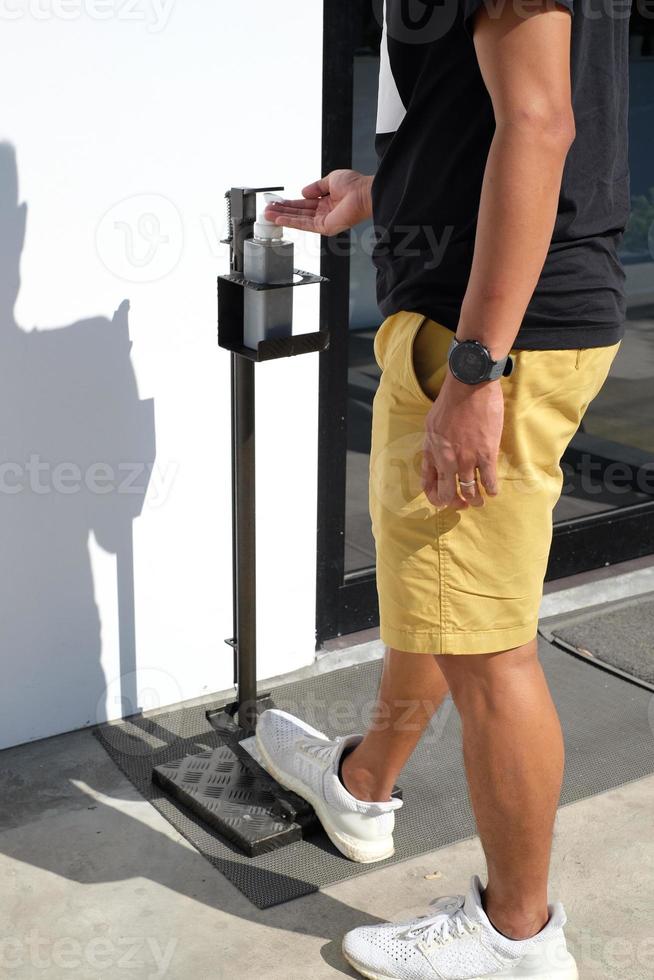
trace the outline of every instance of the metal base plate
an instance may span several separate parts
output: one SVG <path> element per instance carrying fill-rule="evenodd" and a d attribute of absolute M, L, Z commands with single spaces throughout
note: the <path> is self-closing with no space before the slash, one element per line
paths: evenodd
<path fill-rule="evenodd" d="M 247 855 L 253 857 L 300 840 L 302 836 L 301 824 L 273 811 L 276 807 L 275 784 L 264 772 L 262 776 L 255 774 L 234 745 L 226 744 L 211 750 L 157 766 L 153 769 L 153 780 L 170 795 L 182 803 L 203 821 L 233 843 Z"/>
<path fill-rule="evenodd" d="M 298 841 L 303 835 L 318 829 L 318 821 L 312 808 L 304 800 L 280 786 L 240 742 L 252 740 L 252 734 L 238 725 L 236 703 L 205 713 L 209 723 L 225 737 L 225 743 L 217 748 L 157 766 L 153 770 L 153 780 L 172 796 L 191 810 L 203 821 L 237 846 L 247 855 L 253 857 Z M 274 705 L 268 694 L 257 697 L 257 710 L 261 711 Z"/>
<path fill-rule="evenodd" d="M 207 712 L 207 720 L 226 737 L 226 743 L 216 748 L 155 766 L 152 779 L 170 795 L 183 804 L 204 822 L 241 849 L 247 855 L 253 857 L 286 846 L 320 830 L 320 823 L 312 807 L 302 798 L 280 786 L 259 763 L 252 734 L 238 727 L 233 716 L 235 706 L 231 705 L 225 709 Z M 273 705 L 267 694 L 260 699 L 266 707 Z M 392 795 L 401 799 L 401 790 L 397 786 Z"/>

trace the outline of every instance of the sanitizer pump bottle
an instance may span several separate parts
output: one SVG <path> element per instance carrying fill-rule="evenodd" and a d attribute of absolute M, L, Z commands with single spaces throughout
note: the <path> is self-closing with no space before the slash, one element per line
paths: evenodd
<path fill-rule="evenodd" d="M 283 228 L 267 220 L 260 211 L 253 229 L 254 237 L 247 239 L 244 243 L 243 274 L 250 281 L 268 284 L 288 283 L 290 287 L 267 290 L 244 289 L 244 346 L 256 349 L 259 342 L 266 339 L 290 336 L 292 332 L 293 290 L 294 244 L 283 238 Z M 267 204 L 280 198 L 267 192 L 264 196 Z"/>

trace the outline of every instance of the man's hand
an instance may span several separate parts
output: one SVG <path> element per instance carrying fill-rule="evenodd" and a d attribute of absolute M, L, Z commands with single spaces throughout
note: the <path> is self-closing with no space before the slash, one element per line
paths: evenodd
<path fill-rule="evenodd" d="M 337 234 L 372 216 L 371 194 L 372 176 L 366 176 L 352 170 L 335 170 L 325 177 L 309 185 L 302 190 L 303 198 L 267 205 L 265 217 L 279 225 L 329 236 Z"/>
<path fill-rule="evenodd" d="M 440 508 L 466 509 L 469 505 L 483 507 L 484 500 L 481 489 L 491 496 L 498 494 L 496 467 L 504 416 L 504 399 L 499 381 L 489 381 L 473 386 L 460 383 L 448 372 L 438 396 L 426 419 L 422 476 L 423 488 L 430 502 Z"/>

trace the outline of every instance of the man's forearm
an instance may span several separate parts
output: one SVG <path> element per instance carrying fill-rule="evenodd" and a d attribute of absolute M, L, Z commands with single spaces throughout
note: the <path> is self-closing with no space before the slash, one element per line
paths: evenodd
<path fill-rule="evenodd" d="M 456 334 L 458 339 L 475 339 L 485 344 L 495 359 L 505 356 L 511 348 L 544 265 L 553 232 L 565 159 L 575 133 L 571 109 L 569 115 L 563 115 L 538 124 L 532 120 L 508 121 L 498 126 L 488 157 L 481 197 L 473 264 Z"/>

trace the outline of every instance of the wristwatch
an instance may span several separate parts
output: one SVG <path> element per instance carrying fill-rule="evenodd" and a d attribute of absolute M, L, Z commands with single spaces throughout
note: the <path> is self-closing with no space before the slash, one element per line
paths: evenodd
<path fill-rule="evenodd" d="M 450 370 L 456 379 L 468 385 L 475 385 L 488 380 L 494 380 L 511 374 L 514 366 L 513 358 L 509 355 L 497 361 L 493 360 L 487 347 L 475 340 L 469 340 L 459 341 L 454 337 L 448 351 L 448 361 Z"/>

